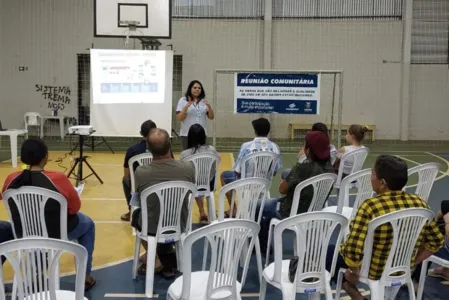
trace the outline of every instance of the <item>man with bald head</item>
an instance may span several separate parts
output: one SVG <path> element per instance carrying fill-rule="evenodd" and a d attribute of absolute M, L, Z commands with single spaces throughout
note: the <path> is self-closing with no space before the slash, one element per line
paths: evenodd
<path fill-rule="evenodd" d="M 156 128 L 151 131 L 147 138 L 148 150 L 153 154 L 153 162 L 149 165 L 139 166 L 135 172 L 136 192 L 141 193 L 146 189 L 152 186 L 163 182 L 172 181 L 185 181 L 195 183 L 195 168 L 191 162 L 174 160 L 172 156 L 170 138 L 168 132 L 163 129 Z M 160 268 L 163 268 L 162 273 L 165 277 L 171 277 L 175 275 L 176 267 L 176 257 L 173 248 L 173 244 L 159 244 L 157 251 L 161 264 Z M 147 198 L 148 218 L 148 234 L 154 236 L 157 230 L 159 219 L 160 208 L 159 201 L 156 195 L 152 194 Z M 182 207 L 181 220 L 182 229 L 184 232 L 188 216 L 188 201 L 186 196 Z M 141 214 L 140 210 L 136 210 L 133 214 L 133 219 L 138 218 L 138 226 L 141 226 Z M 142 263 L 147 260 L 143 258 Z"/>

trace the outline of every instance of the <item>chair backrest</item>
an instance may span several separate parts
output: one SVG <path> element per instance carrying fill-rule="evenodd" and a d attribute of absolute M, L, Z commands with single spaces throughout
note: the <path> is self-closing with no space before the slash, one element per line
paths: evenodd
<path fill-rule="evenodd" d="M 253 247 L 260 228 L 258 224 L 249 220 L 245 220 L 228 219 L 220 222 L 216 222 L 196 230 L 187 235 L 183 243 L 183 248 L 182 259 L 184 264 L 183 269 L 183 284 L 182 288 L 181 299 L 189 299 L 191 284 L 192 260 L 192 245 L 199 240 L 205 239 L 210 245 L 212 254 L 207 285 L 207 293 L 204 299 L 238 299 L 237 282 L 237 274 L 239 267 L 239 263 L 243 248 L 249 237 L 250 241 L 249 250 L 245 261 L 244 274 L 242 274 L 242 278 L 246 278 L 247 265 L 251 256 Z M 244 286 L 244 279 L 240 283 Z"/>
<path fill-rule="evenodd" d="M 36 112 L 26 112 L 24 116 L 25 127 L 30 126 L 37 126 L 41 124 L 42 120 L 42 118 L 40 114 Z"/>
<path fill-rule="evenodd" d="M 236 206 L 236 210 L 237 212 L 235 218 L 251 220 L 259 223 L 263 210 L 263 205 L 268 193 L 268 190 L 270 186 L 270 182 L 266 179 L 260 178 L 246 178 L 244 179 L 240 179 L 224 186 L 220 191 L 219 200 L 219 209 L 218 216 L 220 221 L 224 220 L 225 205 L 226 199 L 226 194 L 230 192 L 232 193 L 231 205 L 230 206 L 230 212 L 234 211 L 234 206 Z M 262 201 L 258 216 L 256 216 L 256 209 L 259 201 Z M 238 201 L 234 201 L 237 197 Z"/>
<path fill-rule="evenodd" d="M 337 175 L 332 173 L 325 173 L 313 177 L 303 181 L 296 186 L 294 193 L 290 216 L 297 215 L 298 208 L 300 201 L 301 192 L 306 188 L 310 186 L 313 188 L 313 197 L 308 210 L 309 212 L 316 211 L 321 211 L 332 189 L 337 178 Z"/>
<path fill-rule="evenodd" d="M 29 237 L 33 236 L 48 237 L 47 227 L 46 223 L 45 212 L 46 205 L 49 199 L 57 201 L 60 207 L 60 237 L 64 240 L 68 240 L 67 231 L 67 217 L 68 211 L 66 198 L 60 194 L 56 192 L 42 188 L 29 186 L 25 186 L 17 189 L 10 189 L 5 191 L 2 196 L 11 222 L 15 225 L 15 221 L 19 221 L 13 219 L 12 209 L 10 201 L 12 200 L 16 207 L 20 218 L 20 223 L 22 231 L 22 237 Z M 15 238 L 18 238 L 15 230 L 15 226 L 12 225 Z"/>
<path fill-rule="evenodd" d="M 351 166 L 351 170 L 349 174 L 346 175 L 349 175 L 358 171 L 362 170 L 365 161 L 367 157 L 369 152 L 369 148 L 365 147 L 361 147 L 363 148 L 360 148 L 344 154 L 342 157 L 340 161 L 340 165 L 338 173 L 338 177 L 335 186 L 339 189 L 345 167 L 345 166 L 349 165 Z"/>
<path fill-rule="evenodd" d="M 283 237 L 296 243 L 297 255 L 299 259 L 295 276 L 296 290 L 301 293 L 314 293 L 325 289 L 326 275 L 326 259 L 331 238 L 338 231 L 332 266 L 330 272 L 331 276 L 333 275 L 340 242 L 344 227 L 348 227 L 348 220 L 343 216 L 339 214 L 330 212 L 311 212 L 293 216 L 282 220 L 275 225 L 273 233 L 274 239 L 274 275 L 273 280 L 280 283 L 282 275 L 283 255 Z M 297 237 L 292 239 L 291 236 L 283 235 L 286 229 L 293 231 Z M 310 283 L 305 281 L 312 279 L 314 281 Z"/>
<path fill-rule="evenodd" d="M 153 158 L 152 154 L 148 152 L 148 153 L 139 154 L 132 157 L 128 160 L 128 164 L 130 172 L 131 186 L 131 192 L 135 192 L 136 190 L 134 172 L 134 165 L 136 162 L 139 166 L 152 164 L 151 163 Z"/>
<path fill-rule="evenodd" d="M 182 181 L 170 181 L 154 185 L 144 190 L 141 194 L 142 229 L 142 234 L 146 235 L 148 231 L 148 220 L 147 199 L 151 194 L 155 194 L 158 197 L 160 205 L 160 210 L 158 227 L 156 236 L 159 243 L 166 243 L 178 241 L 182 232 L 181 227 L 181 213 L 184 202 L 187 196 L 188 217 L 189 215 L 186 226 L 187 231 L 190 231 L 191 227 L 191 217 L 192 195 L 196 195 L 196 185 L 190 182 Z"/>
<path fill-rule="evenodd" d="M 255 177 L 267 179 L 271 182 L 275 171 L 276 163 L 279 158 L 279 154 L 269 151 L 261 151 L 246 155 L 241 161 L 240 165 L 241 173 L 241 178 L 246 178 Z"/>
<path fill-rule="evenodd" d="M 405 278 L 410 275 L 410 265 L 414 254 L 417 241 L 425 224 L 433 219 L 434 214 L 431 210 L 423 208 L 409 208 L 383 215 L 374 219 L 369 223 L 367 235 L 365 240 L 363 260 L 360 275 L 365 278 L 368 278 L 372 254 L 373 243 L 375 243 L 376 233 L 380 226 L 385 225 L 390 227 L 387 233 L 392 235 L 392 246 L 386 263 L 384 269 L 381 280 L 385 280 L 386 284 L 390 286 L 400 286 L 405 283 Z M 382 228 L 382 234 L 385 234 L 385 230 Z M 400 275 L 394 274 L 398 272 Z"/>
<path fill-rule="evenodd" d="M 18 299 L 49 300 L 57 300 L 55 292 L 57 284 L 56 280 L 59 280 L 58 267 L 60 258 L 63 253 L 69 253 L 75 256 L 76 271 L 75 296 L 74 300 L 84 300 L 84 292 L 85 276 L 88 256 L 87 251 L 84 247 L 78 244 L 62 240 L 37 237 L 14 240 L 0 244 L 0 255 L 5 256 L 12 267 L 17 288 Z M 0 285 L 0 299 L 6 299 L 4 284 Z M 4 282 L 2 268 L 0 268 L 0 282 Z"/>
<path fill-rule="evenodd" d="M 440 165 L 437 163 L 426 163 L 410 168 L 408 171 L 408 175 L 409 177 L 414 174 L 418 174 L 418 182 L 416 187 L 415 194 L 419 196 L 422 200 L 428 201 L 430 194 L 432 188 L 437 175 L 440 169 Z M 407 188 L 405 186 L 404 190 Z"/>
<path fill-rule="evenodd" d="M 210 192 L 210 183 L 213 178 L 215 178 L 215 185 L 214 190 L 216 189 L 217 183 L 219 176 L 219 170 L 221 161 L 221 157 L 219 155 L 212 153 L 206 153 L 198 153 L 188 156 L 184 160 L 192 162 L 195 168 L 195 172 L 197 191 L 197 196 L 208 196 Z M 211 171 L 215 170 L 215 172 Z"/>
<path fill-rule="evenodd" d="M 337 212 L 341 214 L 343 211 L 343 207 L 349 207 L 350 188 L 355 187 L 357 190 L 350 220 L 352 220 L 361 204 L 367 199 L 373 197 L 374 193 L 371 183 L 371 177 L 372 169 L 365 169 L 360 171 L 356 172 L 345 177 L 341 182 L 339 191 L 338 198 Z"/>

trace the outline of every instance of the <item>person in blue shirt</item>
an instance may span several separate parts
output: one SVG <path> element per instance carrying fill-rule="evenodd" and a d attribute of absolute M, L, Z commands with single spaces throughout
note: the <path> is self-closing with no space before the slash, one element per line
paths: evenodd
<path fill-rule="evenodd" d="M 124 161 L 124 174 L 122 182 L 123 186 L 123 190 L 125 195 L 128 207 L 128 212 L 121 216 L 121 220 L 129 222 L 130 220 L 130 208 L 131 192 L 131 188 L 130 167 L 128 163 L 129 159 L 137 155 L 147 152 L 147 144 L 146 139 L 152 129 L 154 129 L 158 126 L 151 120 L 148 120 L 142 123 L 140 133 L 143 139 L 139 143 L 132 146 L 127 150 Z M 133 167 L 134 172 L 138 166 L 137 162 Z"/>
<path fill-rule="evenodd" d="M 257 152 L 266 151 L 270 151 L 278 154 L 278 158 L 275 165 L 274 170 L 274 177 L 282 166 L 282 162 L 280 154 L 280 150 L 279 146 L 275 143 L 269 140 L 268 136 L 270 132 L 271 126 L 269 121 L 265 118 L 260 118 L 252 121 L 252 125 L 254 129 L 256 137 L 251 141 L 242 144 L 237 158 L 234 165 L 233 170 L 225 171 L 221 174 L 221 180 L 222 186 L 230 183 L 235 181 L 240 178 L 241 172 L 241 162 L 243 158 L 249 154 Z M 231 195 L 227 195 L 228 201 L 231 205 Z M 229 212 L 225 214 L 229 217 Z"/>

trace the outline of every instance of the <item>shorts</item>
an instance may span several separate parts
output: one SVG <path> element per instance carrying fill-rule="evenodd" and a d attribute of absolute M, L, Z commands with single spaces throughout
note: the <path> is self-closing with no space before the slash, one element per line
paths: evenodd
<path fill-rule="evenodd" d="M 239 179 L 236 173 L 232 170 L 228 170 L 221 173 L 221 178 L 224 185 L 231 183 Z"/>

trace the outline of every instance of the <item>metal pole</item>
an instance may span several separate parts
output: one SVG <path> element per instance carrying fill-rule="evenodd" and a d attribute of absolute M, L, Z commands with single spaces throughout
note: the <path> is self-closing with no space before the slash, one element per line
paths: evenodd
<path fill-rule="evenodd" d="M 338 131 L 337 135 L 338 139 L 338 144 L 337 142 L 338 150 L 341 146 L 341 136 L 342 122 L 343 102 L 343 70 L 340 74 L 339 96 L 339 100 L 338 107 L 339 105 L 338 114 Z"/>
<path fill-rule="evenodd" d="M 330 127 L 331 135 L 331 139 L 334 140 L 334 115 L 335 105 L 336 87 L 336 73 L 334 73 L 333 78 L 333 86 L 332 101 L 331 118 Z"/>
<path fill-rule="evenodd" d="M 214 70 L 213 77 L 213 100 L 212 98 L 213 106 L 214 108 L 216 113 L 220 113 L 218 112 L 217 103 L 217 70 Z M 213 124 L 213 147 L 216 148 L 216 125 L 217 115 L 220 115 L 218 114 L 214 117 Z"/>

